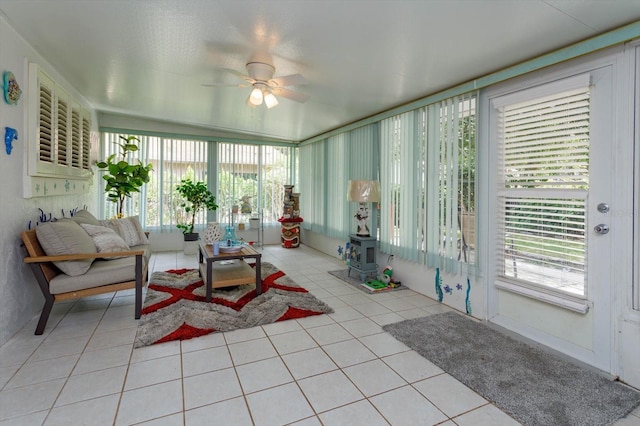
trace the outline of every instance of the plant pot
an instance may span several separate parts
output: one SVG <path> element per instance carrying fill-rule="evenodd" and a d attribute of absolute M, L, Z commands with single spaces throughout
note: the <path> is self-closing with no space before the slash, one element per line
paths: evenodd
<path fill-rule="evenodd" d="M 197 241 L 199 238 L 199 233 L 185 233 L 184 235 L 183 233 L 184 239 L 184 241 Z"/>

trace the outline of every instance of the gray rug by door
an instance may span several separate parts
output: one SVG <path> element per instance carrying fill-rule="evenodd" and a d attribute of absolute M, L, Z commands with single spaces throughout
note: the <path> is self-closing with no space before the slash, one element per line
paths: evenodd
<path fill-rule="evenodd" d="M 386 325 L 383 329 L 497 406 L 524 425 L 608 425 L 625 416 L 640 404 L 640 393 L 618 382 L 613 381 L 589 368 L 575 364 L 559 356 L 517 340 L 484 324 L 454 312 L 448 312 Z"/>

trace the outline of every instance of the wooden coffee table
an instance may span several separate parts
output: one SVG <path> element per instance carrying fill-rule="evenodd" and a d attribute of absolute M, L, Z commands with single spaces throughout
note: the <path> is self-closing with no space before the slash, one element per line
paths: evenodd
<path fill-rule="evenodd" d="M 261 253 L 254 249 L 252 246 L 246 245 L 237 253 L 223 253 L 221 250 L 218 255 L 214 255 L 212 246 L 199 241 L 199 265 L 200 275 L 203 277 L 206 288 L 206 301 L 210 302 L 213 288 L 217 288 L 249 284 L 255 284 L 257 295 L 261 294 L 262 290 L 261 285 Z M 255 265 L 253 268 L 246 263 L 244 259 L 251 259 L 255 259 Z"/>

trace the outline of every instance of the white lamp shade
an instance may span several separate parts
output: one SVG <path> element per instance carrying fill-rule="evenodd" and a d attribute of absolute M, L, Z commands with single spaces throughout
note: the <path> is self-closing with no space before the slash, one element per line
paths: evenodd
<path fill-rule="evenodd" d="M 277 99 L 274 95 L 273 93 L 269 92 L 264 97 L 264 101 L 266 105 L 269 109 L 275 106 L 279 103 Z"/>
<path fill-rule="evenodd" d="M 262 104 L 263 100 L 263 94 L 261 89 L 257 87 L 254 87 L 250 95 L 249 102 L 252 104 L 257 106 Z"/>
<path fill-rule="evenodd" d="M 348 182 L 348 186 L 347 197 L 349 201 L 364 203 L 373 202 L 380 202 L 380 184 L 378 181 L 362 180 L 353 180 Z"/>

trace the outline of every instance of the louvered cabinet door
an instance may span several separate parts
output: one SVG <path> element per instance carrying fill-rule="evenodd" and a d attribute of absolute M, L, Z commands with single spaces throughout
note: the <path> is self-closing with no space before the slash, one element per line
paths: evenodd
<path fill-rule="evenodd" d="M 29 176 L 34 176 L 56 178 L 71 178 L 90 179 L 91 175 L 90 155 L 91 151 L 91 113 L 82 107 L 81 103 L 51 78 L 36 64 L 31 63 L 29 67 L 29 83 L 28 152 Z"/>

